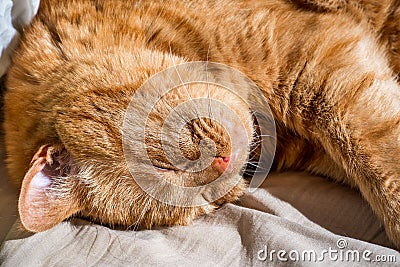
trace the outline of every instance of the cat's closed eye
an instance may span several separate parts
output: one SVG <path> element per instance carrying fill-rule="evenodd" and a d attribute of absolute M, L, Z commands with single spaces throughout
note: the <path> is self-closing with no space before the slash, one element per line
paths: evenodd
<path fill-rule="evenodd" d="M 154 167 L 157 171 L 166 172 L 171 171 L 175 171 L 175 170 L 170 168 L 157 166 L 155 165 L 153 165 Z"/>

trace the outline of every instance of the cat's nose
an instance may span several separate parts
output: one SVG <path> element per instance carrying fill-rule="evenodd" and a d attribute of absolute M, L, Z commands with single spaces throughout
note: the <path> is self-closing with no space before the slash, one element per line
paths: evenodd
<path fill-rule="evenodd" d="M 227 169 L 231 160 L 231 157 L 229 156 L 225 157 L 215 157 L 213 163 L 212 163 L 215 169 L 217 169 L 221 174 L 224 173 Z"/>

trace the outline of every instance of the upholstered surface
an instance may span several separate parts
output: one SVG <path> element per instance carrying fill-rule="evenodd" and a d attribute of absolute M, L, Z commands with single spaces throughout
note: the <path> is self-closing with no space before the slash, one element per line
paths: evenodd
<path fill-rule="evenodd" d="M 400 253 L 386 247 L 391 246 L 380 224 L 358 192 L 324 179 L 303 173 L 270 174 L 261 188 L 254 193 L 245 195 L 239 204 L 228 204 L 215 212 L 199 219 L 192 226 L 161 228 L 134 232 L 113 230 L 81 220 L 65 222 L 45 232 L 32 235 L 19 231 L 17 222 L 0 251 L 0 261 L 7 266 L 122 266 L 156 265 L 171 266 L 206 266 L 215 265 L 222 266 L 267 265 L 265 264 L 284 265 L 292 264 L 308 266 L 323 263 L 332 266 L 366 266 L 370 264 L 376 266 L 377 262 L 370 262 L 362 258 L 363 253 L 367 253 L 369 259 L 375 261 L 376 257 L 389 256 L 399 263 Z M 287 254 L 280 261 L 276 253 L 281 249 Z M 337 252 L 330 257 L 329 250 Z M 382 266 L 396 265 L 392 262 Z M 300 259 L 295 261 L 296 255 L 300 255 Z M 353 258 L 356 254 L 361 258 Z"/>

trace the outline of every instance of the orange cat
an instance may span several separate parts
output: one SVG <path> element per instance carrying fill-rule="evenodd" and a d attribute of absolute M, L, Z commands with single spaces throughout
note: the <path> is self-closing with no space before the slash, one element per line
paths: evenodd
<path fill-rule="evenodd" d="M 133 118 L 131 122 L 132 139 L 126 141 L 138 146 L 145 145 L 152 165 L 170 183 L 185 187 L 205 185 L 225 174 L 224 183 L 207 187 L 201 196 L 207 201 L 211 195 L 224 191 L 224 184 L 231 186 L 229 192 L 205 205 L 171 205 L 152 197 L 137 184 L 124 155 L 123 138 L 124 118 L 131 99 L 150 76 L 175 65 L 190 61 L 206 61 L 222 63 L 240 70 L 258 85 L 267 100 L 275 119 L 278 140 L 274 167 L 279 170 L 289 169 L 304 170 L 327 176 L 359 189 L 383 223 L 390 239 L 400 249 L 400 168 L 399 163 L 400 141 L 400 87 L 395 78 L 399 70 L 396 49 L 391 50 L 392 59 L 386 58 L 387 48 L 369 20 L 351 14 L 351 9 L 312 11 L 282 0 L 248 1 L 159 1 L 43 0 L 35 19 L 25 31 L 8 73 L 5 100 L 5 126 L 9 173 L 21 189 L 19 208 L 23 225 L 30 231 L 43 231 L 73 215 L 110 225 L 143 226 L 186 224 L 226 202 L 234 201 L 244 192 L 245 184 L 239 174 L 252 147 L 251 140 L 256 129 L 247 102 L 255 97 L 254 91 L 245 88 L 245 99 L 218 85 L 197 84 L 178 87 L 162 97 L 149 116 L 145 111 L 148 97 L 144 91 L 134 110 L 147 126 L 144 140 L 134 139 L 144 133 L 135 130 Z M 201 116 L 186 123 L 179 131 L 179 151 L 188 159 L 195 160 L 201 157 L 203 140 L 212 140 L 215 145 L 209 166 L 196 172 L 182 170 L 170 162 L 179 161 L 179 155 L 163 151 L 162 143 L 176 144 L 173 135 L 161 135 L 163 124 L 180 104 L 198 98 L 213 98 L 233 111 L 224 113 L 219 123 Z M 133 165 L 144 170 L 135 174 L 149 180 L 154 178 L 146 174 L 146 161 L 132 152 Z M 181 194 L 153 186 L 152 190 L 167 196 L 174 203 L 181 200 Z M 226 125 L 232 130 L 242 125 L 244 130 L 236 135 L 228 135 Z M 180 73 L 180 80 L 186 81 L 190 71 Z M 153 86 L 162 89 L 163 81 Z M 239 140 L 241 146 L 237 145 L 230 140 Z"/>

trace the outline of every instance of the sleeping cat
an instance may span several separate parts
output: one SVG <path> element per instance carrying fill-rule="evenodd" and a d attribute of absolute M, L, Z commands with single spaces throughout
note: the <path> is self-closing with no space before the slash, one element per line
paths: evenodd
<path fill-rule="evenodd" d="M 284 0 L 248 1 L 159 1 L 43 0 L 35 20 L 25 30 L 7 77 L 5 101 L 5 122 L 7 161 L 10 175 L 21 189 L 19 204 L 20 217 L 25 228 L 34 232 L 43 231 L 72 216 L 80 216 L 109 226 L 144 227 L 163 225 L 184 225 L 227 202 L 236 201 L 243 193 L 247 185 L 240 175 L 244 164 L 256 145 L 257 127 L 247 102 L 255 96 L 253 90 L 244 88 L 245 99 L 218 85 L 201 83 L 179 86 L 162 96 L 149 115 L 144 112 L 148 96 L 145 91 L 134 108 L 138 119 L 145 119 L 146 131 L 142 140 L 127 140 L 134 145 L 145 145 L 154 172 L 172 184 L 186 188 L 207 185 L 223 174 L 225 182 L 231 186 L 226 194 L 210 202 L 207 194 L 202 195 L 208 203 L 203 205 L 172 205 L 158 200 L 147 193 L 136 183 L 124 155 L 123 134 L 125 114 L 136 92 L 153 75 L 173 66 L 192 61 L 202 61 L 222 63 L 239 70 L 255 82 L 267 100 L 276 123 L 277 139 L 274 168 L 278 170 L 292 169 L 308 171 L 329 177 L 358 189 L 381 220 L 391 241 L 400 249 L 400 169 L 399 162 L 400 140 L 400 85 L 394 80 L 399 71 L 386 56 L 388 49 L 379 41 L 374 27 L 368 20 L 340 10 L 311 11 Z M 164 121 L 183 102 L 191 102 L 199 98 L 218 100 L 230 109 L 219 122 L 200 116 L 188 121 L 179 131 L 179 151 L 187 159 L 194 161 L 201 158 L 205 141 L 212 139 L 214 155 L 208 154 L 209 165 L 198 171 L 187 171 L 170 163 L 180 156 L 163 151 L 163 143 L 176 144 L 176 138 L 161 135 Z M 152 188 L 167 196 L 174 202 L 179 202 L 181 195 L 177 192 L 163 192 L 162 188 Z M 142 158 L 133 156 L 133 165 L 148 168 Z M 219 193 L 223 188 L 219 185 L 206 188 L 213 193 Z M 180 72 L 179 79 L 186 82 L 188 73 Z M 237 129 L 241 125 L 244 130 L 240 133 L 226 129 Z M 238 140 L 241 145 L 232 144 L 231 140 Z M 144 134 L 138 131 L 129 136 Z M 155 88 L 164 86 L 160 81 Z"/>

